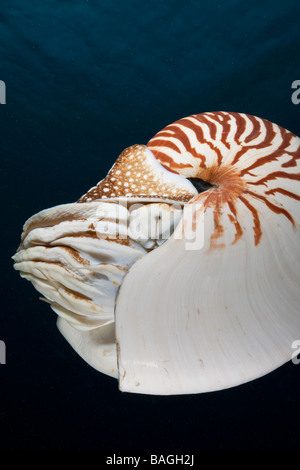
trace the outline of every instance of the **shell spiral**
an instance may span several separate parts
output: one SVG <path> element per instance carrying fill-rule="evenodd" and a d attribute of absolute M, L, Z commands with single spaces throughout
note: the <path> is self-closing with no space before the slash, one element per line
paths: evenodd
<path fill-rule="evenodd" d="M 300 265 L 299 248 L 300 194 L 299 179 L 300 139 L 284 128 L 258 117 L 231 112 L 209 112 L 189 116 L 172 123 L 160 131 L 146 145 L 134 145 L 123 151 L 107 175 L 76 202 L 51 208 L 34 215 L 25 223 L 20 247 L 14 257 L 16 269 L 32 283 L 59 316 L 58 325 L 60 331 L 78 353 L 97 370 L 118 378 L 120 390 L 138 393 L 159 394 L 199 393 L 235 386 L 264 375 L 291 359 L 293 341 L 300 339 L 299 291 Z"/>
<path fill-rule="evenodd" d="M 232 243 L 236 243 L 243 234 L 243 229 L 239 221 L 239 208 L 247 209 L 253 219 L 253 238 L 256 246 L 263 235 L 261 225 L 262 207 L 284 217 L 295 227 L 298 207 L 295 203 L 300 197 L 296 190 L 295 183 L 299 178 L 300 139 L 285 129 L 264 119 L 244 114 L 221 112 L 210 112 L 186 117 L 166 127 L 155 135 L 147 145 L 156 157 L 168 170 L 188 178 L 199 178 L 209 182 L 216 187 L 211 191 L 199 195 L 193 202 L 199 201 L 205 207 L 213 207 L 215 229 L 212 235 L 212 244 L 217 245 L 223 234 L 222 215 L 224 210 L 235 230 Z"/>
<path fill-rule="evenodd" d="M 119 358 L 120 388 L 134 392 L 164 394 L 205 392 L 234 386 L 262 376 L 291 359 L 293 343 L 300 336 L 299 295 L 299 190 L 299 177 L 300 139 L 290 132 L 266 120 L 244 114 L 221 112 L 212 112 L 186 117 L 166 127 L 155 135 L 147 145 L 159 162 L 173 174 L 210 183 L 213 187 L 190 198 L 183 215 L 183 227 L 190 217 L 203 234 L 200 246 L 189 249 L 182 225 L 165 244 L 136 263 L 125 278 L 120 290 L 116 311 Z M 129 325 L 135 325 L 134 330 L 129 334 Z"/>

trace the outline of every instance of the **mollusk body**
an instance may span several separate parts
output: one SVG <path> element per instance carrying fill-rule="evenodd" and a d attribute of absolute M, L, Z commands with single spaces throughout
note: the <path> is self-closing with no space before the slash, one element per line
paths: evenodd
<path fill-rule="evenodd" d="M 139 393 L 158 394 L 196 393 L 228 388 L 262 376 L 291 359 L 293 341 L 300 338 L 299 288 L 299 173 L 300 139 L 290 132 L 266 120 L 244 114 L 221 112 L 212 112 L 187 117 L 168 126 L 153 137 L 147 145 L 136 145 L 124 150 L 106 177 L 90 190 L 76 203 L 59 206 L 40 212 L 27 221 L 24 227 L 21 244 L 14 258 L 16 269 L 31 282 L 58 315 L 58 328 L 77 352 L 96 369 L 118 378 L 120 390 Z"/>

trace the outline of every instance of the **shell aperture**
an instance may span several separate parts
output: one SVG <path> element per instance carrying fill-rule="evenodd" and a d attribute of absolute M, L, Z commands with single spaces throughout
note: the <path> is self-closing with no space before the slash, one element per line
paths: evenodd
<path fill-rule="evenodd" d="M 58 328 L 77 352 L 96 369 L 118 378 L 120 390 L 139 393 L 160 394 L 198 393 L 231 387 L 259 377 L 280 366 L 291 358 L 291 344 L 300 334 L 299 293 L 299 175 L 300 139 L 290 132 L 266 120 L 244 114 L 220 112 L 212 112 L 186 117 L 168 126 L 154 136 L 146 146 L 136 145 L 122 152 L 107 176 L 75 203 L 58 206 L 35 215 L 25 224 L 20 247 L 14 258 L 16 269 L 35 286 L 59 316 Z"/>

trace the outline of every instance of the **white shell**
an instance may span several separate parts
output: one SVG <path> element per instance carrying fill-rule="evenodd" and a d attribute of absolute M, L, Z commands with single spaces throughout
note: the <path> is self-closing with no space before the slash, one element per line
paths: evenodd
<path fill-rule="evenodd" d="M 291 359 L 293 341 L 300 338 L 299 291 L 299 173 L 300 139 L 288 131 L 268 121 L 252 116 L 236 113 L 216 112 L 190 116 L 162 129 L 146 146 L 137 145 L 125 150 L 120 156 L 106 178 L 75 203 L 46 210 L 30 219 L 24 227 L 21 246 L 14 258 L 16 267 L 44 296 L 60 317 L 58 328 L 77 352 L 96 369 L 118 378 L 120 390 L 139 393 L 158 394 L 196 393 L 228 388 L 262 376 Z M 199 194 L 187 177 L 210 182 L 211 188 Z"/>

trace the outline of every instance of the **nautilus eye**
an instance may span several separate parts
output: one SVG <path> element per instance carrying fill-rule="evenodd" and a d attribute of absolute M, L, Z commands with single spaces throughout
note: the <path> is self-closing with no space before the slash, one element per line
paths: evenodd
<path fill-rule="evenodd" d="M 260 118 L 244 114 L 221 112 L 209 112 L 184 118 L 160 130 L 146 145 L 135 145 L 123 151 L 106 177 L 75 203 L 58 206 L 38 213 L 25 223 L 20 246 L 14 258 L 16 269 L 31 282 L 58 315 L 58 328 L 76 351 L 97 370 L 118 378 L 120 390 L 148 394 L 177 394 L 206 392 L 235 386 L 262 376 L 290 360 L 293 341 L 300 339 L 299 288 L 299 177 L 300 139 L 282 127 Z"/>

